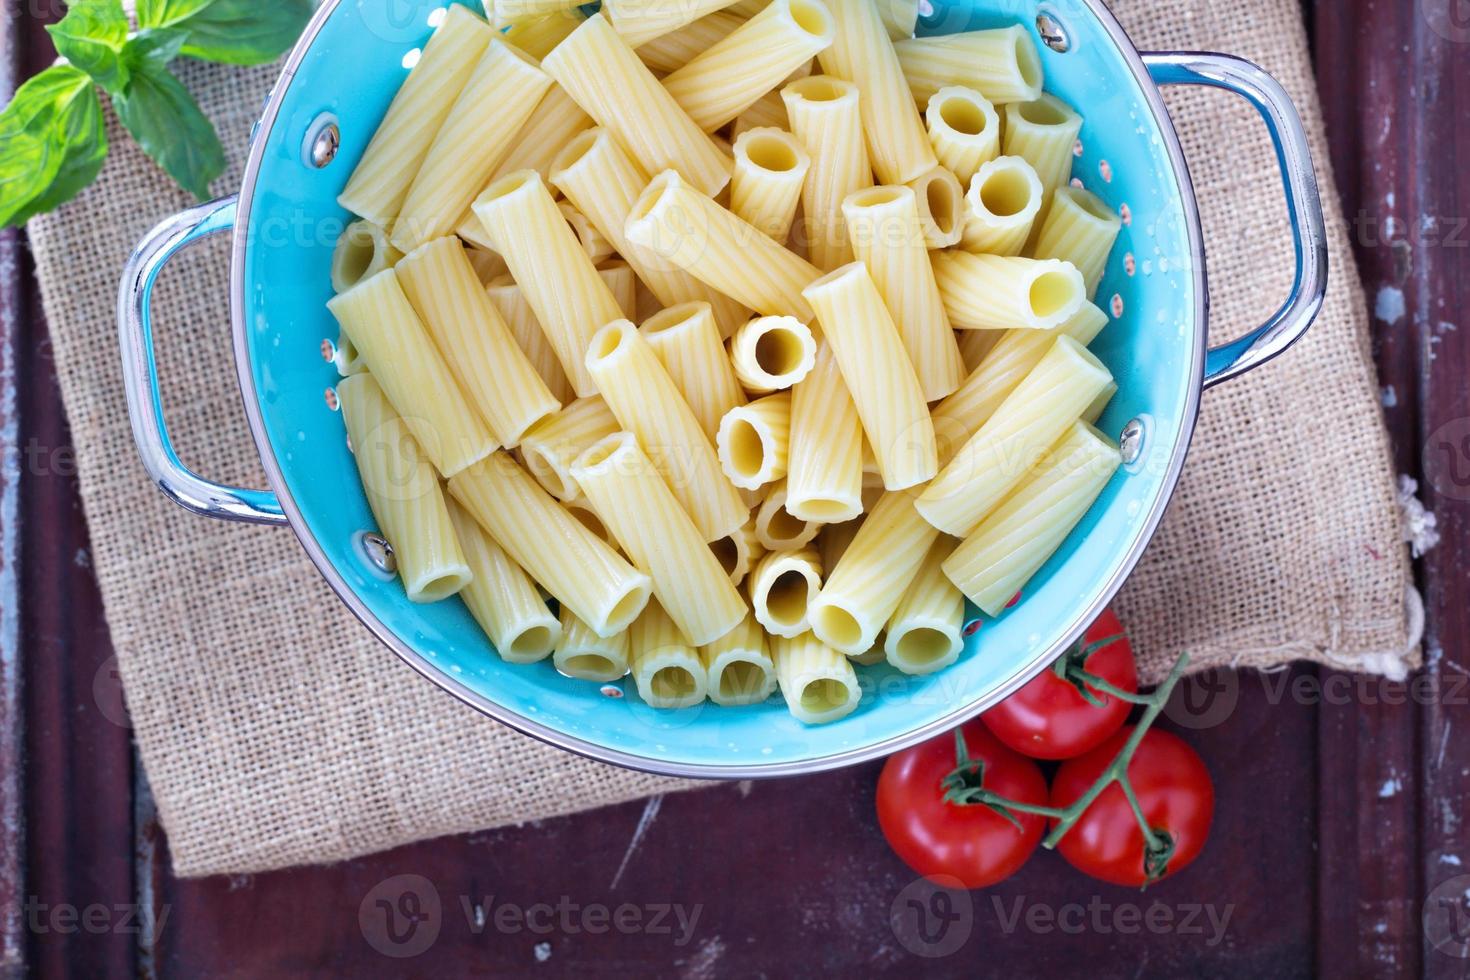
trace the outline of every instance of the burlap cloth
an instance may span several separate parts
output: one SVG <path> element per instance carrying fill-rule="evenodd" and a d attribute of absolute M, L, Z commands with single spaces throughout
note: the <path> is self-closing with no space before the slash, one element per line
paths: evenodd
<path fill-rule="evenodd" d="M 418 677 L 371 637 L 339 604 L 288 531 L 222 524 L 188 515 L 156 493 L 137 461 L 127 419 L 113 324 L 117 278 L 132 245 L 159 219 L 189 203 L 113 125 L 111 159 L 97 184 L 70 206 L 29 228 L 75 444 L 93 550 L 137 741 L 181 876 L 250 871 L 337 860 L 425 838 L 567 813 L 692 785 L 601 766 L 542 746 L 476 714 Z M 1290 355 L 1208 394 L 1189 465 L 1166 522 L 1125 591 L 1120 608 L 1149 675 L 1187 648 L 1200 664 L 1271 665 L 1298 658 L 1397 675 L 1417 659 L 1415 627 L 1405 610 L 1411 588 L 1359 286 L 1338 211 L 1297 0 L 1118 0 L 1115 9 L 1140 48 L 1226 50 L 1258 61 L 1285 84 L 1306 118 L 1325 195 L 1333 262 L 1330 294 L 1321 321 Z M 1176 88 L 1167 95 L 1189 159 L 1208 237 L 1216 340 L 1262 320 L 1287 293 L 1291 274 L 1289 237 L 1274 156 L 1254 112 L 1222 93 Z M 160 287 L 158 342 L 168 414 L 186 460 L 207 475 L 247 486 L 265 484 L 240 406 L 226 324 L 227 242 L 218 240 L 173 264 Z M 218 124 L 233 164 L 219 191 L 236 189 L 252 122 L 277 71 L 180 64 L 186 81 Z"/>

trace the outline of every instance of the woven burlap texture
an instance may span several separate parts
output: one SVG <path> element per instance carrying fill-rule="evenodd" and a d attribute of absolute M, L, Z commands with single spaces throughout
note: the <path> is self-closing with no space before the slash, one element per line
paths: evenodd
<path fill-rule="evenodd" d="M 330 592 L 288 531 L 221 524 L 186 514 L 157 494 L 137 462 L 127 418 L 113 324 L 117 277 L 132 246 L 157 220 L 189 204 L 113 125 L 113 154 L 100 180 L 73 205 L 33 222 L 30 232 L 75 445 L 93 550 L 137 741 L 180 876 L 252 871 L 337 860 L 422 839 L 577 811 L 692 785 L 602 766 L 550 749 L 483 718 L 422 680 L 373 639 Z M 1415 654 L 1404 611 L 1409 582 L 1358 283 L 1335 200 L 1301 23 L 1294 0 L 1229 4 L 1127 0 L 1115 8 L 1140 48 L 1229 50 L 1257 61 L 1281 78 L 1306 118 L 1326 191 L 1333 284 L 1322 319 L 1303 344 L 1273 364 L 1207 394 L 1189 466 L 1166 522 L 1126 590 L 1120 606 L 1149 676 L 1187 648 L 1200 664 L 1271 665 L 1300 657 L 1399 674 Z M 1209 246 L 1216 339 L 1264 319 L 1289 289 L 1291 254 L 1275 159 L 1258 119 L 1228 94 L 1172 90 L 1168 98 L 1190 160 Z M 157 301 L 157 340 L 167 413 L 185 461 L 214 478 L 257 487 L 264 481 L 241 409 L 227 328 L 227 244 L 221 238 L 178 259 L 164 275 Z M 233 165 L 220 190 L 237 188 L 251 124 L 277 71 L 181 64 L 182 75 L 219 126 Z"/>

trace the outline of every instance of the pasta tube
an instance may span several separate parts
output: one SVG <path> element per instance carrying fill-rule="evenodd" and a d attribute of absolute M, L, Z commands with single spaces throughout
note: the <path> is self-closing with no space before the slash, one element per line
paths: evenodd
<path fill-rule="evenodd" d="M 814 540 L 822 528 L 819 523 L 797 519 L 785 509 L 787 490 L 784 480 L 771 486 L 756 512 L 753 525 L 759 543 L 766 551 L 788 551 L 801 549 Z"/>
<path fill-rule="evenodd" d="M 817 523 L 834 523 L 854 519 L 862 513 L 862 431 L 860 419 L 829 345 L 825 343 L 819 349 L 812 373 L 793 389 L 786 508 L 796 519 Z"/>
<path fill-rule="evenodd" d="M 955 175 L 943 167 L 937 167 L 907 184 L 915 192 L 926 243 L 931 250 L 950 247 L 960 241 L 965 219 L 964 191 Z"/>
<path fill-rule="evenodd" d="M 1037 257 L 1068 261 L 1078 268 L 1086 285 L 1088 298 L 1094 297 L 1121 229 L 1121 220 L 1099 197 L 1083 189 L 1064 186 L 1055 190 L 1046 219 L 1038 234 L 1032 254 Z"/>
<path fill-rule="evenodd" d="M 689 117 L 600 14 L 592 15 L 544 59 L 542 66 L 593 119 L 612 132 L 633 156 L 655 172 L 673 168 L 703 193 L 713 196 L 728 183 L 732 162 Z"/>
<path fill-rule="evenodd" d="M 748 584 L 752 611 L 756 620 L 772 635 L 794 638 L 810 629 L 808 606 L 821 590 L 821 567 L 816 549 L 807 547 L 797 551 L 772 552 L 763 557 L 752 570 Z"/>
<path fill-rule="evenodd" d="M 802 288 L 820 275 L 820 271 L 707 197 L 673 171 L 665 171 L 653 179 L 636 203 L 624 229 L 629 240 L 651 250 L 738 302 L 768 315 L 790 315 L 804 322 L 811 320 L 811 310 L 801 293 Z"/>
<path fill-rule="evenodd" d="M 629 672 L 629 631 L 623 631 L 608 637 L 601 637 L 567 607 L 563 606 L 560 612 L 561 638 L 553 654 L 553 663 L 557 670 L 568 677 L 600 683 L 610 683 L 623 677 Z"/>
<path fill-rule="evenodd" d="M 329 301 L 328 306 L 418 443 L 442 475 L 451 476 L 499 448 L 494 437 L 466 399 L 400 285 L 396 272 L 390 268 Z"/>
<path fill-rule="evenodd" d="M 493 41 L 451 110 L 410 189 L 393 228 L 393 245 L 407 253 L 454 230 L 549 88 L 550 80 L 531 57 L 498 39 Z"/>
<path fill-rule="evenodd" d="M 652 581 L 576 520 L 506 454 L 498 453 L 449 479 L 450 492 L 518 565 L 557 600 L 569 608 L 600 636 L 612 636 L 625 630 L 649 602 Z"/>
<path fill-rule="evenodd" d="M 710 132 L 725 125 L 833 42 L 836 24 L 823 0 L 771 0 L 765 8 L 725 38 L 703 52 L 664 79 L 664 87 L 697 125 Z"/>
<path fill-rule="evenodd" d="M 1066 183 L 1071 172 L 1074 147 L 1083 122 L 1082 117 L 1060 100 L 1044 93 L 1036 101 L 1012 103 L 1006 106 L 1003 148 L 1004 155 L 1024 157 L 1035 170 L 1047 196 Z"/>
<path fill-rule="evenodd" d="M 1081 420 L 1091 425 L 1096 425 L 1112 399 L 1117 393 L 1119 389 L 1116 380 L 1107 386 L 1082 413 Z"/>
<path fill-rule="evenodd" d="M 342 377 L 346 377 L 356 374 L 363 373 L 368 370 L 366 364 L 345 331 L 339 328 L 338 338 L 334 347 L 332 362 Z"/>
<path fill-rule="evenodd" d="M 581 455 L 573 466 L 573 475 L 599 515 L 634 563 L 651 577 L 655 597 L 689 641 L 696 645 L 708 644 L 733 629 L 746 614 L 746 606 L 698 530 L 629 432 L 608 436 Z"/>
<path fill-rule="evenodd" d="M 636 48 L 654 39 L 678 30 L 695 21 L 729 6 L 732 0 L 682 0 L 674 4 L 667 0 L 606 0 L 601 7 L 613 27 L 629 47 Z"/>
<path fill-rule="evenodd" d="M 817 56 L 826 73 L 855 82 L 861 93 L 859 104 L 873 168 L 882 184 L 903 184 L 915 179 L 938 165 L 894 47 L 873 0 L 828 0 L 837 27 L 831 45 Z"/>
<path fill-rule="evenodd" d="M 896 326 L 864 264 L 854 262 L 814 282 L 804 293 L 813 306 L 852 397 L 888 489 L 897 491 L 932 479 L 938 467 L 934 430 L 920 384 Z"/>
<path fill-rule="evenodd" d="M 688 403 L 705 434 L 714 442 L 719 434 L 722 420 L 728 412 L 746 404 L 747 400 L 723 344 L 709 304 L 698 302 L 677 305 L 664 310 L 645 321 L 639 329 Z"/>
<path fill-rule="evenodd" d="M 630 667 L 639 695 L 650 707 L 670 709 L 690 707 L 703 701 L 707 694 L 708 677 L 702 660 L 665 611 L 654 600 L 630 629 Z"/>
<path fill-rule="evenodd" d="M 803 238 L 814 266 L 827 271 L 853 260 L 840 205 L 850 193 L 872 185 L 872 173 L 865 139 L 858 86 L 852 82 L 828 76 L 812 76 L 789 83 L 780 92 L 793 135 L 806 149 L 812 161 L 801 195 L 804 220 Z"/>
<path fill-rule="evenodd" d="M 667 73 L 675 71 L 734 32 L 748 19 L 720 9 L 707 14 L 677 29 L 635 46 L 640 59 L 653 71 Z M 616 14 L 610 10 L 609 15 L 616 27 Z M 665 10 L 670 10 L 677 5 L 664 3 Z"/>
<path fill-rule="evenodd" d="M 787 241 L 811 163 L 810 155 L 790 133 L 776 128 L 762 127 L 745 130 L 736 139 L 734 145 L 734 168 L 731 187 L 731 211 L 778 243 Z"/>
<path fill-rule="evenodd" d="M 554 203 L 538 173 L 529 170 L 516 172 L 492 184 L 473 206 L 496 251 L 502 254 L 578 395 L 586 396 L 597 392 L 586 366 L 585 357 L 592 335 L 605 324 L 624 316 L 621 308 Z"/>
<path fill-rule="evenodd" d="M 526 430 L 559 410 L 561 406 L 524 354 L 480 283 L 460 242 L 451 236 L 427 244 L 406 257 L 396 268 L 403 290 L 428 327 L 428 331 L 463 392 L 484 418 L 493 436 L 504 448 L 516 447 Z"/>
<path fill-rule="evenodd" d="M 631 242 L 625 233 L 626 221 L 650 179 L 606 129 L 598 127 L 579 134 L 563 148 L 551 165 L 552 182 L 571 200 L 620 254 L 664 307 L 671 307 L 692 301 L 709 303 L 722 337 L 728 337 L 745 318 L 746 312 L 740 304 L 707 285 L 652 250 Z"/>
<path fill-rule="evenodd" d="M 1040 260 L 952 251 L 934 256 L 934 268 L 941 295 L 952 325 L 962 329 L 1026 328 L 1043 330 L 1058 326 L 1074 316 L 1087 301 L 1085 284 L 1079 271 L 1069 263 L 1053 260 Z"/>
<path fill-rule="evenodd" d="M 517 20 L 500 33 L 500 38 L 536 59 L 543 58 L 578 26 L 584 18 L 579 10 L 573 8 L 545 14 L 541 16 Z"/>
<path fill-rule="evenodd" d="M 961 592 L 945 575 L 942 565 L 955 548 L 955 541 L 941 537 L 931 548 L 913 581 L 909 583 L 899 604 L 888 623 L 884 646 L 887 661 L 903 673 L 917 675 L 933 673 L 956 662 L 963 647 L 964 598 Z"/>
<path fill-rule="evenodd" d="M 929 100 L 925 118 L 931 143 L 941 166 L 951 171 L 963 185 L 968 184 L 980 166 L 998 156 L 1000 141 L 1000 119 L 995 107 L 980 92 L 961 86 L 948 86 L 941 89 Z"/>
<path fill-rule="evenodd" d="M 456 501 L 446 501 L 455 533 L 474 577 L 460 594 L 473 617 L 491 640 L 502 659 L 509 663 L 522 664 L 536 663 L 550 656 L 562 638 L 562 626 L 525 572 L 485 533 Z"/>
<path fill-rule="evenodd" d="M 966 375 L 957 342 L 940 297 L 922 228 L 914 190 L 903 186 L 881 186 L 853 193 L 842 204 L 853 251 L 867 268 L 899 332 L 918 379 L 924 401 L 932 403 L 957 389 Z"/>
<path fill-rule="evenodd" d="M 1113 380 L 1104 364 L 1072 337 L 1059 336 L 1042 359 L 920 496 L 915 507 L 937 529 L 956 536 L 965 537 L 1019 483 L 1026 479 L 1037 455 L 1045 451 Z"/>
<path fill-rule="evenodd" d="M 677 500 L 692 519 L 706 543 L 717 540 L 737 529 L 748 518 L 748 511 L 735 488 L 722 475 L 714 447 L 675 384 L 645 340 L 629 320 L 617 320 L 598 333 L 589 351 L 587 365 L 609 408 L 624 429 L 634 434 L 644 452 L 649 454 Z"/>
<path fill-rule="evenodd" d="M 1043 71 L 1039 54 L 1029 33 L 1019 25 L 1003 28 L 897 41 L 894 46 L 914 99 L 925 106 L 939 90 L 948 86 L 961 85 L 977 90 L 994 104 L 1032 101 L 1042 95 Z"/>
<path fill-rule="evenodd" d="M 737 488 L 754 490 L 787 476 L 792 395 L 787 392 L 781 392 L 733 409 L 724 416 L 717 437 L 717 450 L 724 473 Z"/>
<path fill-rule="evenodd" d="M 824 644 L 810 632 L 795 638 L 773 637 L 769 642 L 780 688 L 789 710 L 796 719 L 807 725 L 825 724 L 838 720 L 852 713 L 861 701 L 861 690 L 854 670 L 847 658 Z"/>
<path fill-rule="evenodd" d="M 707 675 L 708 697 L 715 703 L 724 706 L 736 706 L 762 703 L 774 692 L 777 684 L 774 667 L 768 651 L 765 634 L 751 616 L 747 615 L 738 627 L 720 639 L 701 648 L 699 654 Z"/>
<path fill-rule="evenodd" d="M 961 247 L 967 251 L 1005 256 L 1021 255 L 1042 206 L 1044 190 L 1034 169 L 1021 157 L 1006 156 L 997 158 L 981 166 L 973 178 L 966 198 L 967 215 L 963 228 Z"/>
<path fill-rule="evenodd" d="M 809 610 L 814 633 L 825 643 L 848 656 L 861 656 L 874 646 L 879 632 L 891 617 L 940 533 L 919 515 L 909 494 L 888 492 L 878 502 L 834 567 L 828 568 L 826 583 Z"/>
<path fill-rule="evenodd" d="M 620 430 L 617 420 L 602 398 L 595 395 L 569 402 L 562 410 L 531 429 L 524 436 L 520 447 L 527 471 L 553 496 L 564 502 L 574 500 L 581 491 L 570 471 L 576 458 L 596 443 Z"/>
<path fill-rule="evenodd" d="M 449 6 L 444 20 L 423 50 L 421 58 L 398 93 L 338 201 L 345 209 L 383 228 L 391 227 L 443 124 L 495 35 L 492 28 L 464 6 Z"/>
<path fill-rule="evenodd" d="M 474 574 L 456 537 L 436 472 L 403 420 L 397 416 L 377 381 L 370 374 L 359 374 L 343 380 L 337 387 L 341 408 L 368 502 L 379 527 L 393 548 L 399 574 L 410 602 L 435 603 L 462 591 L 470 584 Z"/>
<path fill-rule="evenodd" d="M 552 395 L 559 403 L 564 405 L 574 400 L 576 396 L 555 351 L 521 290 L 509 274 L 494 279 L 487 288 L 488 297 L 508 326 L 518 345 L 541 377 Z"/>
<path fill-rule="evenodd" d="M 805 323 L 791 316 L 767 316 L 753 319 L 737 330 L 731 339 L 730 354 L 736 376 L 749 392 L 763 393 L 788 389 L 807 377 L 815 363 L 816 343 L 811 330 Z"/>
<path fill-rule="evenodd" d="M 753 519 L 731 534 L 712 543 L 710 547 L 718 560 L 729 576 L 733 585 L 740 586 L 755 563 L 766 551 L 757 538 Z"/>
<path fill-rule="evenodd" d="M 549 181 L 553 161 L 563 148 L 579 134 L 595 125 L 594 121 L 559 85 L 553 84 L 525 127 L 517 137 L 515 145 L 495 172 L 491 182 L 519 170 L 530 169 L 538 171 L 544 180 Z"/>
<path fill-rule="evenodd" d="M 1050 452 L 1042 465 L 1001 504 L 944 562 L 943 572 L 988 616 L 999 616 L 1012 599 L 1046 562 L 1088 511 L 1121 463 L 1117 447 L 1088 425 L 1077 422 Z"/>
<path fill-rule="evenodd" d="M 358 221 L 348 225 L 339 239 L 333 254 L 331 277 L 334 292 L 345 292 L 361 282 L 395 265 L 403 257 L 403 253 L 393 246 L 382 228 L 367 221 Z"/>
<path fill-rule="evenodd" d="M 1088 345 L 1109 322 L 1108 315 L 1091 303 L 1086 303 L 1071 319 L 1053 330 L 965 331 L 966 336 L 980 334 L 1000 337 L 992 349 L 956 392 L 933 409 L 936 429 L 952 435 L 953 447 L 949 456 L 972 437 L 1050 350 L 1059 334 L 1069 336 L 1083 346 Z"/>

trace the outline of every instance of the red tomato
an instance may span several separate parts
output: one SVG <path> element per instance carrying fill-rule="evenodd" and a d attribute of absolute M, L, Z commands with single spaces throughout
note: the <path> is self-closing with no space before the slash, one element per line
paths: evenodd
<path fill-rule="evenodd" d="M 1050 667 L 981 717 L 992 733 L 1010 748 L 1036 759 L 1058 760 L 1076 757 L 1099 745 L 1122 726 L 1132 706 L 1127 702 L 1091 689 L 1103 702 L 1100 706 L 1089 702 L 1076 687 Z M 1124 637 L 1094 650 L 1083 662 L 1084 669 L 1120 689 L 1136 694 L 1138 685 L 1133 652 L 1116 615 L 1110 609 L 1102 614 L 1083 635 L 1083 647 L 1115 637 Z"/>
<path fill-rule="evenodd" d="M 1150 828 L 1167 834 L 1174 848 L 1162 877 L 1177 873 L 1194 861 L 1204 846 L 1213 816 L 1214 792 L 1209 774 L 1199 755 L 1178 736 L 1152 728 L 1144 736 L 1126 771 Z M 1114 782 L 1095 800 L 1056 848 L 1077 869 L 1104 881 L 1136 887 L 1146 884 L 1143 833 L 1121 787 Z M 1086 755 L 1062 764 L 1053 781 L 1050 805 L 1064 809 L 1090 789 L 1119 752 L 1133 730 L 1131 725 Z"/>
<path fill-rule="evenodd" d="M 878 821 L 893 850 L 915 871 L 927 877 L 952 876 L 971 889 L 986 887 L 1009 877 L 1022 866 L 1035 849 L 1045 829 L 1045 817 L 1016 812 L 1018 826 L 986 805 L 954 803 L 945 799 L 945 779 L 957 768 L 956 741 L 952 732 L 890 757 L 879 779 L 877 798 Z M 1047 782 L 1036 764 L 1002 745 L 976 720 L 962 727 L 969 759 L 982 763 L 982 786 L 1013 801 L 1046 806 Z"/>

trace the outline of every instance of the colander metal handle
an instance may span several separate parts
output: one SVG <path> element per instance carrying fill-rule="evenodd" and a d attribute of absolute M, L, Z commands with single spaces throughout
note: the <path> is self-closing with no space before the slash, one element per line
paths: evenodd
<path fill-rule="evenodd" d="M 1253 369 L 1285 351 L 1305 334 L 1320 312 L 1325 299 L 1328 275 L 1328 257 L 1324 219 L 1316 174 L 1302 121 L 1288 94 L 1276 79 L 1253 63 L 1232 56 L 1212 53 L 1147 53 L 1142 56 L 1157 85 L 1202 85 L 1224 89 L 1246 98 L 1262 116 L 1272 139 L 1282 173 L 1295 253 L 1295 277 L 1289 298 L 1269 320 L 1239 339 L 1211 349 L 1206 358 L 1204 386 L 1209 387 Z"/>
<path fill-rule="evenodd" d="M 163 412 L 151 323 L 151 297 L 160 271 L 180 251 L 209 236 L 233 230 L 236 216 L 236 198 L 230 197 L 193 208 L 164 221 L 140 242 L 127 263 L 119 294 L 118 325 L 125 387 L 134 439 L 146 470 L 165 495 L 192 512 L 219 519 L 267 525 L 283 525 L 288 523 L 274 492 L 245 489 L 215 483 L 192 472 L 180 460 L 171 442 Z"/>

